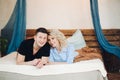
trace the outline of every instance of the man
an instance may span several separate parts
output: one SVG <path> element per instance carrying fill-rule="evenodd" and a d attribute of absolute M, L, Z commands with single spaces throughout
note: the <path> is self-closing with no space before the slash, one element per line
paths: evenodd
<path fill-rule="evenodd" d="M 44 65 L 47 64 L 49 55 L 50 53 L 50 46 L 47 41 L 48 35 L 48 31 L 44 28 L 39 28 L 36 30 L 36 34 L 35 32 L 34 38 L 26 40 L 23 41 L 20 45 L 17 52 L 18 52 L 16 63 L 19 64 L 28 65 L 32 65 L 37 67 L 40 68 Z"/>

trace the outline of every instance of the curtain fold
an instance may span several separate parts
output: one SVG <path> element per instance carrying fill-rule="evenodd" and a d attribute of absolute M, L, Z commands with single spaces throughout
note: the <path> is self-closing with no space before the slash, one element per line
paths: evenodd
<path fill-rule="evenodd" d="M 105 40 L 107 39 L 105 38 L 103 33 L 101 27 L 99 16 L 98 4 L 98 0 L 90 0 L 91 13 L 92 17 L 93 23 L 94 28 L 98 42 L 102 50 L 108 52 L 108 53 L 116 55 L 118 57 L 119 57 L 120 60 L 120 47 L 119 47 L 115 45 L 110 44 L 108 41 L 109 40 Z"/>
<path fill-rule="evenodd" d="M 12 36 L 14 28 L 14 23 L 16 18 L 16 14 L 15 11 L 17 7 L 15 7 L 17 5 L 16 2 L 17 2 L 16 0 L 14 8 L 12 13 L 6 25 L 5 24 L 5 28 L 4 26 L 2 30 L 1 28 L 1 37 L 6 39 L 7 40 L 7 44 L 6 44 L 8 48 L 8 44 L 9 45 L 12 38 Z M 6 54 L 6 51 L 5 52 Z"/>
<path fill-rule="evenodd" d="M 7 27 L 11 29 L 12 32 L 13 30 L 12 35 L 11 37 L 12 37 L 8 47 L 7 53 L 9 53 L 15 51 L 16 51 L 20 44 L 25 38 L 26 26 L 26 0 L 17 0 L 16 5 L 13 12 L 11 17 L 10 20 L 9 20 L 7 25 L 9 25 L 5 27 L 7 28 Z"/>

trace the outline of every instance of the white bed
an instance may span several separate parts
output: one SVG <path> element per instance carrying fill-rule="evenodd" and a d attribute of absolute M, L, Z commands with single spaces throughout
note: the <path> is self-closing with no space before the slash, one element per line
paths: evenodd
<path fill-rule="evenodd" d="M 107 73 L 104 67 L 103 62 L 99 59 L 98 59 L 83 61 L 71 64 L 54 65 L 49 65 L 42 67 L 44 68 L 39 69 L 33 66 L 25 65 L 16 65 L 15 61 L 16 59 L 16 52 L 12 52 L 12 53 L 4 57 L 0 58 L 0 80 L 28 80 L 26 79 L 31 80 L 68 80 L 66 79 L 73 80 L 108 80 L 107 77 Z"/>

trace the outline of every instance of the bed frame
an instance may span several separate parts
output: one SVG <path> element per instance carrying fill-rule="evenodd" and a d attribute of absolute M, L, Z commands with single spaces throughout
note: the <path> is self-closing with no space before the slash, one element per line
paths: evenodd
<path fill-rule="evenodd" d="M 104 63 L 106 68 L 108 72 L 119 72 L 120 68 L 120 59 L 117 59 L 119 58 L 114 55 L 110 54 L 109 54 L 106 52 L 102 52 L 99 45 L 95 34 L 94 29 L 80 29 L 83 35 L 87 45 L 88 46 L 92 48 L 94 48 L 98 50 L 98 52 L 100 52 L 103 57 Z M 102 30 L 104 34 L 104 35 L 108 41 L 112 44 L 119 46 L 120 46 L 120 29 L 104 29 Z M 60 29 L 60 31 L 62 31 L 66 37 L 70 37 L 76 30 L 77 29 Z M 35 29 L 27 29 L 26 34 L 26 39 L 33 37 L 34 33 L 35 33 Z M 114 63 L 115 62 L 117 63 Z"/>

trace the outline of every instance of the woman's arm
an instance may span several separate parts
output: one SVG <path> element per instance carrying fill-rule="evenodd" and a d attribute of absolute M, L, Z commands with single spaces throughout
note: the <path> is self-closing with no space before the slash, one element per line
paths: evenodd
<path fill-rule="evenodd" d="M 48 65 L 60 64 L 67 64 L 67 62 L 49 62 Z"/>
<path fill-rule="evenodd" d="M 67 59 L 67 63 L 73 63 L 73 61 L 75 57 L 75 56 L 79 53 L 75 52 L 75 49 L 73 45 L 69 45 L 67 51 L 68 49 L 67 55 L 68 55 Z"/>

